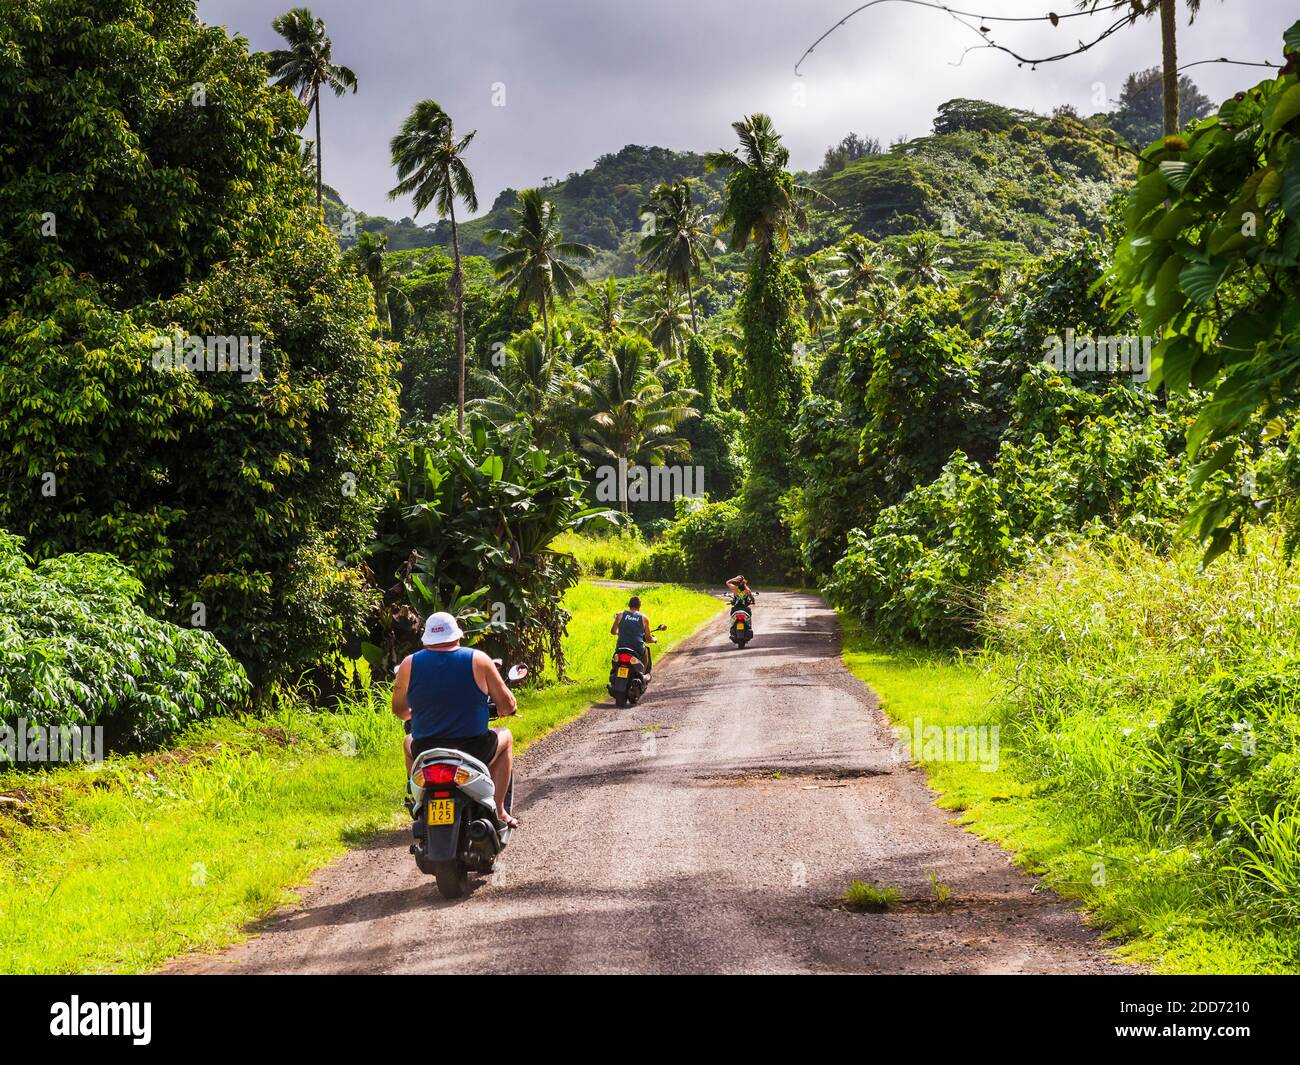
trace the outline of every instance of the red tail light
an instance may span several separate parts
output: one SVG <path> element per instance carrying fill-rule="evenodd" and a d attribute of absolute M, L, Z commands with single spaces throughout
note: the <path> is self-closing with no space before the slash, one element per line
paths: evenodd
<path fill-rule="evenodd" d="M 423 771 L 424 781 L 426 785 L 448 785 L 454 782 L 457 767 L 453 764 L 443 763 L 434 763 L 424 767 Z"/>
<path fill-rule="evenodd" d="M 736 612 L 733 616 L 733 620 L 741 620 L 746 621 L 749 619 L 749 615 L 744 612 Z"/>
<path fill-rule="evenodd" d="M 618 654 L 617 658 L 618 664 L 631 664 L 637 660 L 633 656 L 626 654 Z"/>

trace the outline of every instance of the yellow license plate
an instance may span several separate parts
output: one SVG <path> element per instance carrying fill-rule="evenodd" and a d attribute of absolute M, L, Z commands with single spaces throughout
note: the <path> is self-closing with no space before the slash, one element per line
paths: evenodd
<path fill-rule="evenodd" d="M 744 622 L 737 622 L 736 626 L 738 630 L 743 630 L 747 627 Z"/>
<path fill-rule="evenodd" d="M 450 825 L 455 823 L 455 809 L 453 800 L 431 800 L 428 805 L 427 816 L 427 824 L 432 825 Z"/>
<path fill-rule="evenodd" d="M 620 667 L 617 671 L 617 677 L 621 678 L 625 678 L 629 676 L 629 667 Z"/>

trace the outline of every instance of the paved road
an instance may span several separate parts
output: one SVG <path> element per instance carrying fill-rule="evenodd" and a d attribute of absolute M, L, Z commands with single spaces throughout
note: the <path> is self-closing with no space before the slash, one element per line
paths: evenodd
<path fill-rule="evenodd" d="M 271 918 L 257 937 L 223 954 L 187 958 L 170 967 L 176 972 L 793 973 L 1094 973 L 1130 971 L 1111 963 L 1077 913 L 1014 868 L 1003 851 L 964 832 L 935 807 L 921 773 L 900 763 L 874 697 L 841 664 L 835 614 L 813 594 L 771 593 L 759 600 L 759 637 L 742 653 L 730 648 L 723 615 L 661 662 L 644 702 L 623 712 L 606 703 L 533 747 L 520 759 L 517 810 L 523 824 L 506 852 L 503 870 L 461 902 L 442 901 L 407 853 L 407 833 L 388 833 L 317 874 L 298 905 Z M 897 913 L 851 913 L 833 901 L 854 878 L 899 888 L 905 901 Z M 940 908 L 929 903 L 931 873 L 952 888 L 953 904 Z"/>

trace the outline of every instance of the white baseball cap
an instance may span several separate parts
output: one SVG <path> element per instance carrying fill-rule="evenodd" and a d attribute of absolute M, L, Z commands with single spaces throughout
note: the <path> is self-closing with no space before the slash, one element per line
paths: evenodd
<path fill-rule="evenodd" d="M 422 641 L 423 645 L 435 645 L 449 643 L 461 639 L 464 635 L 455 618 L 452 614 L 445 612 L 438 612 L 431 615 L 427 620 L 423 632 Z"/>

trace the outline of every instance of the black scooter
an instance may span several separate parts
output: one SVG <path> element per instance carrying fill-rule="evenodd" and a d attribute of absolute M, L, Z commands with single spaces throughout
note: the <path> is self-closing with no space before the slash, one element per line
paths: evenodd
<path fill-rule="evenodd" d="M 412 768 L 410 805 L 414 840 L 410 848 L 420 872 L 434 876 L 439 894 L 448 899 L 460 898 L 468 891 L 470 873 L 487 876 L 494 872 L 497 858 L 509 840 L 511 829 L 497 818 L 494 786 L 488 766 L 463 751 L 435 748 L 418 755 Z M 527 666 L 515 665 L 505 678 L 509 685 L 523 680 L 528 674 Z M 513 778 L 507 790 L 504 806 L 508 814 L 512 810 Z M 489 701 L 489 717 L 498 718 L 496 705 Z"/>
<path fill-rule="evenodd" d="M 730 633 L 730 639 L 738 649 L 743 649 L 753 637 L 753 620 L 752 607 L 743 600 L 738 598 L 733 598 L 730 609 L 731 622 Z"/>
<path fill-rule="evenodd" d="M 607 689 L 614 699 L 616 707 L 621 709 L 629 705 L 635 705 L 644 693 L 648 680 L 645 665 L 637 651 L 627 647 L 618 647 L 612 658 L 609 682 Z M 651 631 L 658 632 L 666 630 L 666 624 L 661 624 Z"/>

